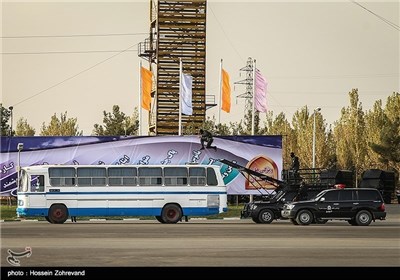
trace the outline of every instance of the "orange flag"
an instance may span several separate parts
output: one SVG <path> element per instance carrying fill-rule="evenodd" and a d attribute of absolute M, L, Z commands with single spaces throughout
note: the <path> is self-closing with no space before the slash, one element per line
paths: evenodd
<path fill-rule="evenodd" d="M 231 104 L 231 95 L 230 80 L 229 75 L 226 71 L 222 69 L 222 102 L 221 109 L 228 113 L 230 112 Z"/>
<path fill-rule="evenodd" d="M 143 67 L 141 67 L 141 84 L 142 90 L 141 88 L 142 94 L 142 98 L 141 105 L 143 109 L 150 111 L 151 101 L 152 80 L 152 72 Z"/>

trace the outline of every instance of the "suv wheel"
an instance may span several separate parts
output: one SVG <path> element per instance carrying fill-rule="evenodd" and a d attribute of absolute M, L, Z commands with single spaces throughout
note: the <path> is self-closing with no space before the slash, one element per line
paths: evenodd
<path fill-rule="evenodd" d="M 326 219 L 316 218 L 315 221 L 316 224 L 325 224 L 329 221 Z"/>
<path fill-rule="evenodd" d="M 292 218 L 290 218 L 291 223 L 295 225 L 298 225 L 298 222 L 297 224 L 296 219 Z"/>
<path fill-rule="evenodd" d="M 357 226 L 357 224 L 355 220 L 353 219 L 349 220 L 348 219 L 348 223 L 353 226 Z"/>
<path fill-rule="evenodd" d="M 253 222 L 257 223 L 258 225 L 260 223 L 259 219 L 257 218 L 259 217 L 253 216 L 252 217 Z"/>
<path fill-rule="evenodd" d="M 296 217 L 296 222 L 301 225 L 307 225 L 311 224 L 313 220 L 313 216 L 311 212 L 308 210 L 300 210 Z"/>
<path fill-rule="evenodd" d="M 274 214 L 271 210 L 267 209 L 266 209 L 259 211 L 258 220 L 261 222 L 259 223 L 263 223 L 268 224 L 272 222 L 274 218 Z"/>
<path fill-rule="evenodd" d="M 356 215 L 355 221 L 357 225 L 362 226 L 367 226 L 371 223 L 372 219 L 372 216 L 369 211 L 365 210 L 360 210 Z"/>

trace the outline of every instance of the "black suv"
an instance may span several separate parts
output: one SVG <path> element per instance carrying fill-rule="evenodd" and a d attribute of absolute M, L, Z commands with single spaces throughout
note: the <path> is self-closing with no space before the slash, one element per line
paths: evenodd
<path fill-rule="evenodd" d="M 266 200 L 262 200 L 251 202 L 245 204 L 243 209 L 241 212 L 241 218 L 246 218 L 251 217 L 255 223 L 262 223 L 267 224 L 271 223 L 275 219 L 281 219 L 281 211 L 284 204 L 288 201 L 292 201 L 295 196 L 297 195 L 297 191 L 295 192 L 282 191 L 277 193 L 277 194 Z"/>
<path fill-rule="evenodd" d="M 295 224 L 308 225 L 317 221 L 338 220 L 347 220 L 349 224 L 353 225 L 368 226 L 372 221 L 386 219 L 385 205 L 382 196 L 378 190 L 369 188 L 345 188 L 343 189 L 331 189 L 322 191 L 314 198 L 310 200 L 288 203 L 285 204 L 281 213 L 283 218 L 288 218 Z"/>

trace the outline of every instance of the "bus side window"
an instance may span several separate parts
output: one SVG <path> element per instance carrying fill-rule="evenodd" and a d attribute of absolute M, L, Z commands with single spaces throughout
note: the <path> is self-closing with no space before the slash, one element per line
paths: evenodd
<path fill-rule="evenodd" d="M 34 175 L 32 176 L 31 185 L 31 192 L 44 192 L 44 175 Z"/>

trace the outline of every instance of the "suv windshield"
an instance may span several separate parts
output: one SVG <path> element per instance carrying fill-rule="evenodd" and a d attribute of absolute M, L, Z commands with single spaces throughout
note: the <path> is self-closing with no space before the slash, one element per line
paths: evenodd
<path fill-rule="evenodd" d="M 322 191 L 319 193 L 313 198 L 310 200 L 315 200 L 313 201 L 319 200 L 323 195 L 324 197 L 324 194 L 329 190 L 326 190 Z"/>

